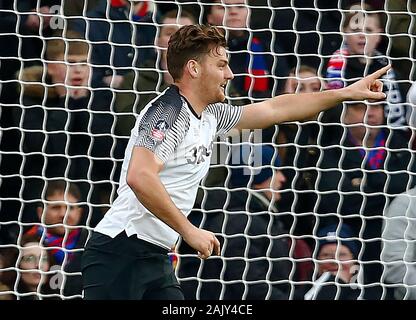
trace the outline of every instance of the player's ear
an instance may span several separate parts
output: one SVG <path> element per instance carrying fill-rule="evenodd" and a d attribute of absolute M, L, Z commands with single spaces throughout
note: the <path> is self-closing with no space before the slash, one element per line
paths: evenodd
<path fill-rule="evenodd" d="M 187 63 L 186 67 L 188 72 L 191 76 L 192 78 L 196 78 L 198 77 L 200 73 L 199 66 L 198 62 L 195 60 L 189 60 Z"/>

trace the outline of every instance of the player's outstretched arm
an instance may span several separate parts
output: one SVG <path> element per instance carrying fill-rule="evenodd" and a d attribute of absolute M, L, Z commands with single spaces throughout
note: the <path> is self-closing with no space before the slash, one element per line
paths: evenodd
<path fill-rule="evenodd" d="M 313 117 L 320 112 L 328 109 L 346 100 L 360 101 L 368 99 L 375 100 L 385 99 L 386 95 L 382 91 L 383 87 L 382 82 L 378 79 L 390 69 L 390 65 L 380 69 L 349 86 L 341 89 L 311 93 L 289 94 L 281 95 L 261 102 L 248 105 L 244 107 L 241 118 L 236 127 L 239 129 L 253 129 L 266 128 L 274 124 L 290 121 L 301 120 Z"/>
<path fill-rule="evenodd" d="M 220 254 L 220 243 L 213 233 L 196 227 L 189 222 L 189 221 L 175 205 L 168 194 L 159 177 L 159 173 L 163 167 L 163 163 L 157 158 L 153 152 L 143 147 L 134 147 L 129 165 L 127 176 L 127 183 L 133 191 L 139 200 L 149 211 L 181 235 L 184 240 L 193 248 L 199 252 L 201 258 L 206 259 L 213 253 Z"/>

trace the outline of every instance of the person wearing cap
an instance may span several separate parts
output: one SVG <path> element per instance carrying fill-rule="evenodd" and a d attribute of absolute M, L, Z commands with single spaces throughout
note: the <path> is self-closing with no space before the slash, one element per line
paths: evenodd
<path fill-rule="evenodd" d="M 330 300 L 334 299 L 341 300 L 356 300 L 359 296 L 361 292 L 355 282 L 357 278 L 358 266 L 357 262 L 360 244 L 357 240 L 354 240 L 352 232 L 348 225 L 344 224 L 343 225 L 333 224 L 318 230 L 317 235 L 317 244 L 316 255 L 318 260 L 317 265 L 317 273 L 318 277 L 314 282 L 313 286 L 304 296 L 304 300 Z"/>
<path fill-rule="evenodd" d="M 196 225 L 216 233 L 224 233 L 221 240 L 223 250 L 222 257 L 214 257 L 208 260 L 201 266 L 198 258 L 182 256 L 179 265 L 179 276 L 186 299 L 254 299 L 287 299 L 289 295 L 289 282 L 291 267 L 288 242 L 282 235 L 287 233 L 277 215 L 276 203 L 280 198 L 280 189 L 285 180 L 284 176 L 279 170 L 280 160 L 274 148 L 269 145 L 252 145 L 244 144 L 243 147 L 233 147 L 229 166 L 230 172 L 228 190 L 221 189 L 207 190 L 200 210 L 194 210 L 188 218 Z M 202 267 L 199 278 L 211 280 L 203 281 L 199 284 L 189 278 Z M 179 250 L 179 254 L 195 253 L 182 242 Z"/>
<path fill-rule="evenodd" d="M 342 119 L 343 127 L 340 127 L 341 138 L 334 136 L 334 142 L 331 147 L 323 148 L 321 152 L 316 182 L 317 200 L 312 210 L 319 215 L 319 226 L 337 223 L 341 220 L 350 225 L 355 237 L 362 237 L 366 242 L 361 259 L 366 262 L 364 266 L 364 284 L 374 284 L 366 287 L 365 299 L 380 299 L 383 294 L 383 289 L 380 285 L 383 266 L 380 262 L 381 244 L 381 232 L 384 209 L 395 196 L 414 186 L 415 182 L 413 176 L 416 171 L 416 163 L 412 159 L 412 153 L 409 149 L 408 142 L 402 130 L 391 130 L 385 126 L 385 121 L 383 104 L 374 102 L 352 102 L 346 104 Z"/>

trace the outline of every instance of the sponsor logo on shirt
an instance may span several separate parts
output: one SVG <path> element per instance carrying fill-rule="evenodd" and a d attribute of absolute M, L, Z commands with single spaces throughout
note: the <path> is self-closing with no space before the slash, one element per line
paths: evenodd
<path fill-rule="evenodd" d="M 165 138 L 166 132 L 169 128 L 169 124 L 164 120 L 159 120 L 154 127 L 151 132 L 151 136 L 156 140 L 158 141 L 162 141 Z"/>

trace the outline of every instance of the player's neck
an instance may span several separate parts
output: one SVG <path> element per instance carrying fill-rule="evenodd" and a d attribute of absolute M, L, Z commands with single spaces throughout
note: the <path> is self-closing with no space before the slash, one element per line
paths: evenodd
<path fill-rule="evenodd" d="M 179 93 L 186 98 L 189 103 L 197 115 L 200 117 L 205 108 L 206 108 L 207 104 L 202 98 L 200 94 L 194 89 L 185 85 L 181 82 L 174 82 L 173 84 L 179 88 Z"/>

